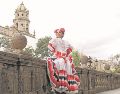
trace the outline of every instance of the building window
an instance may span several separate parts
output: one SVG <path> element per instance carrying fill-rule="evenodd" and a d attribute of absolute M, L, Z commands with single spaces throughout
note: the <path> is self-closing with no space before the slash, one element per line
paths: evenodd
<path fill-rule="evenodd" d="M 20 25 L 23 26 L 23 24 Z"/>
<path fill-rule="evenodd" d="M 22 16 L 24 16 L 23 13 Z"/>
<path fill-rule="evenodd" d="M 18 16 L 20 15 L 18 14 L 17 14 Z"/>

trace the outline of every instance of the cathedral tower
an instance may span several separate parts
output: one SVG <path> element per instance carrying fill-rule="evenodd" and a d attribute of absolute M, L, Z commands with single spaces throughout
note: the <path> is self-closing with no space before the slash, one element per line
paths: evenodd
<path fill-rule="evenodd" d="M 29 12 L 24 5 L 23 2 L 22 2 L 15 11 L 15 19 L 13 21 L 15 27 L 18 31 L 23 32 L 29 33 L 29 23 L 30 25 L 29 16 Z"/>

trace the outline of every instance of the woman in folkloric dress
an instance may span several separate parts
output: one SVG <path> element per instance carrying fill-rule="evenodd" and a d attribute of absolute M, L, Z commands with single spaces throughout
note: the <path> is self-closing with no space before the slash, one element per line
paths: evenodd
<path fill-rule="evenodd" d="M 59 94 L 74 94 L 78 93 L 78 87 L 80 83 L 80 80 L 76 73 L 76 70 L 75 70 L 71 54 L 72 50 L 72 48 L 70 44 L 64 40 L 61 39 L 65 36 L 64 35 L 65 29 L 63 28 L 59 28 L 61 29 L 56 29 L 54 33 L 56 34 L 56 38 L 55 39 L 51 39 L 49 42 L 48 46 L 49 50 L 53 53 L 53 56 L 49 58 L 48 57 L 47 64 L 47 68 L 50 81 L 52 87 L 52 91 L 53 91 Z"/>

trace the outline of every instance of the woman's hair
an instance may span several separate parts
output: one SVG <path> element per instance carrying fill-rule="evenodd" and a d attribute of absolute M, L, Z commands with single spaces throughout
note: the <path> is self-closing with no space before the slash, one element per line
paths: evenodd
<path fill-rule="evenodd" d="M 54 32 L 54 33 L 61 32 L 64 34 L 65 30 L 64 28 L 59 28 L 61 29 L 56 29 Z"/>

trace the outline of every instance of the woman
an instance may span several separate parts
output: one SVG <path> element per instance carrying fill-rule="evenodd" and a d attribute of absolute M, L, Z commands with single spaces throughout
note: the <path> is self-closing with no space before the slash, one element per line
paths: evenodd
<path fill-rule="evenodd" d="M 50 58 L 48 58 L 47 66 L 48 70 L 49 78 L 52 86 L 52 90 L 60 94 L 64 94 L 69 93 L 74 94 L 78 93 L 78 87 L 80 83 L 79 77 L 76 74 L 76 70 L 75 70 L 71 54 L 72 50 L 72 48 L 70 44 L 64 40 L 61 39 L 64 37 L 65 29 L 63 28 L 59 28 L 61 29 L 57 29 L 53 32 L 56 34 L 56 38 L 55 39 L 51 39 L 48 45 L 49 50 L 53 53 L 53 56 Z"/>

